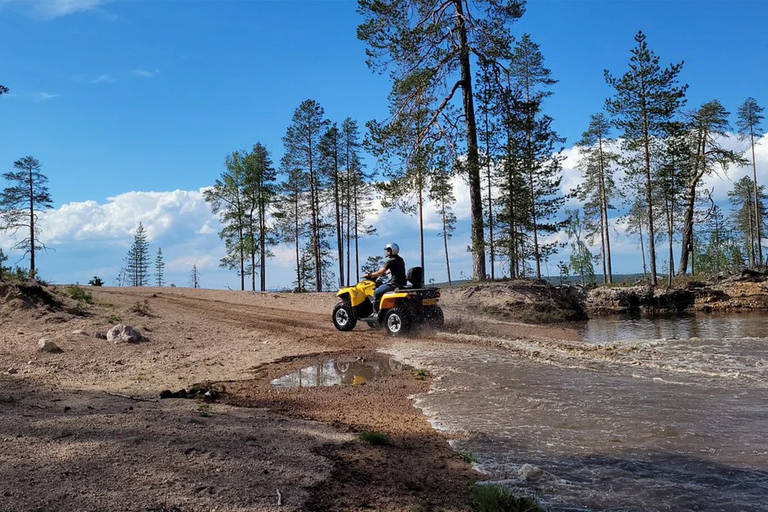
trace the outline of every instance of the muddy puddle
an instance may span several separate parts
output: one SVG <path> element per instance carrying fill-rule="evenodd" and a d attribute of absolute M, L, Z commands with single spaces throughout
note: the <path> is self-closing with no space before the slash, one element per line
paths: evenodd
<path fill-rule="evenodd" d="M 356 386 L 365 384 L 403 370 L 405 366 L 386 354 L 382 354 L 371 358 L 348 361 L 331 359 L 308 366 L 274 379 L 270 381 L 270 386 L 275 388 L 328 387 L 337 386 Z"/>

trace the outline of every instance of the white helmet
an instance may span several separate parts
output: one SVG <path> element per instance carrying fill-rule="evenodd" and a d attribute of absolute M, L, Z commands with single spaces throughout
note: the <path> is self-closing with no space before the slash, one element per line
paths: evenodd
<path fill-rule="evenodd" d="M 389 243 L 385 246 L 385 250 L 391 250 L 392 255 L 397 255 L 399 252 L 399 248 L 398 244 L 394 243 Z"/>

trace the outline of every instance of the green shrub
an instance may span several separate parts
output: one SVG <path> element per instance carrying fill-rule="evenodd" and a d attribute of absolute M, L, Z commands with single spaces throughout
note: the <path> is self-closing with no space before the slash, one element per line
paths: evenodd
<path fill-rule="evenodd" d="M 93 304 L 93 298 L 91 293 L 79 286 L 73 285 L 68 288 L 68 293 L 71 298 L 80 302 L 85 302 L 89 304 Z"/>
<path fill-rule="evenodd" d="M 474 454 L 468 451 L 458 451 L 457 453 L 460 458 L 465 462 L 469 464 L 472 464 L 478 461 Z"/>
<path fill-rule="evenodd" d="M 473 491 L 473 511 L 478 512 L 545 512 L 545 510 L 535 499 L 524 496 L 515 496 L 507 489 L 500 485 L 489 485 L 475 484 Z"/>
<path fill-rule="evenodd" d="M 359 434 L 360 439 L 373 445 L 386 446 L 390 445 L 391 443 L 390 439 L 384 434 L 377 432 L 364 431 Z"/>

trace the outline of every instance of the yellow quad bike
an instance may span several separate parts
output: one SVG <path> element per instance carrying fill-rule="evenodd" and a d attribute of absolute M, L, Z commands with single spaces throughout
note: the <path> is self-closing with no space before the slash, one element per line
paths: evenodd
<path fill-rule="evenodd" d="M 336 294 L 341 300 L 333 309 L 333 324 L 339 331 L 350 331 L 355 327 L 358 321 L 362 321 L 375 328 L 384 326 L 390 335 L 398 336 L 407 332 L 415 325 L 423 324 L 439 328 L 444 324 L 444 314 L 437 304 L 440 296 L 440 288 L 423 286 L 423 271 L 421 267 L 412 267 L 407 274 L 408 285 L 386 293 L 382 296 L 378 314 L 375 314 L 373 306 L 373 296 L 376 285 L 374 280 L 364 279 L 353 287 L 342 287 Z"/>

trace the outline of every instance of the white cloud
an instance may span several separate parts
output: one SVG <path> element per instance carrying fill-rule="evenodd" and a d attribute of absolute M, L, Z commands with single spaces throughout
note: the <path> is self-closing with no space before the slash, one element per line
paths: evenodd
<path fill-rule="evenodd" d="M 143 224 L 147 233 L 148 241 L 153 242 L 163 238 L 188 236 L 194 234 L 208 236 L 215 235 L 219 230 L 218 219 L 211 214 L 210 209 L 203 199 L 202 190 L 196 191 L 175 190 L 170 192 L 128 192 L 109 198 L 107 203 L 101 205 L 95 201 L 76 202 L 63 205 L 58 209 L 45 212 L 41 221 L 41 226 L 50 244 L 61 244 L 71 241 L 104 241 L 108 242 L 121 241 L 126 245 L 130 243 L 139 223 Z"/>
<path fill-rule="evenodd" d="M 0 9 L 6 7 L 19 9 L 28 13 L 33 16 L 44 19 L 49 20 L 80 12 L 91 10 L 107 3 L 112 0 L 0 0 Z"/>
<path fill-rule="evenodd" d="M 148 79 L 153 78 L 159 74 L 159 70 L 157 70 L 136 69 L 131 72 L 135 75 L 142 78 L 146 78 Z"/>
<path fill-rule="evenodd" d="M 115 83 L 116 79 L 111 76 L 111 75 L 107 73 L 104 73 L 95 79 L 91 80 L 91 83 L 95 84 L 104 83 Z"/>
<path fill-rule="evenodd" d="M 38 95 L 37 99 L 33 100 L 36 102 L 40 102 L 48 100 L 55 98 L 60 96 L 57 94 L 53 94 L 45 92 L 40 92 Z"/>

